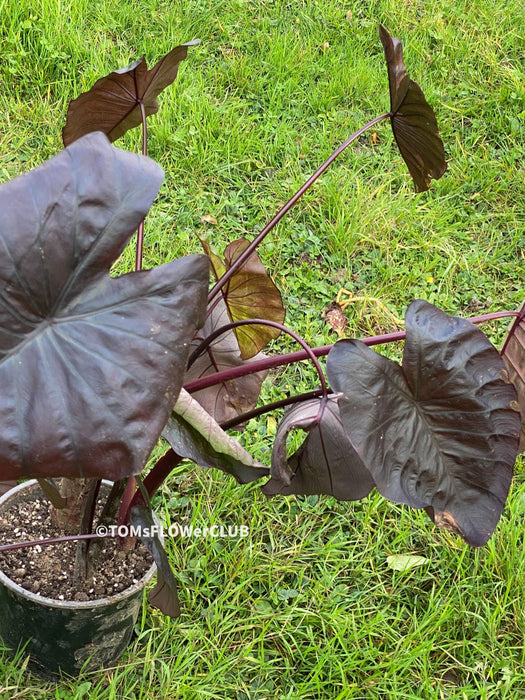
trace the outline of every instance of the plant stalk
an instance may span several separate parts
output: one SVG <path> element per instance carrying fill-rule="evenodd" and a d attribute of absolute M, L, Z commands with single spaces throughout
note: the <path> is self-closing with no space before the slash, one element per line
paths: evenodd
<path fill-rule="evenodd" d="M 135 271 L 139 271 L 142 270 L 143 253 L 144 229 L 144 220 L 142 220 L 139 225 L 137 231 L 135 266 Z M 140 99 L 139 104 L 141 112 L 142 124 L 142 155 L 147 156 L 147 129 L 145 108 L 142 99 Z"/>
<path fill-rule="evenodd" d="M 323 392 L 320 388 L 312 391 L 284 398 L 280 400 L 267 404 L 246 412 L 220 424 L 220 427 L 224 430 L 228 430 L 246 422 L 251 419 L 255 418 L 278 409 L 287 407 L 287 406 L 313 399 L 318 398 L 323 396 Z"/>
<path fill-rule="evenodd" d="M 208 301 L 212 301 L 231 278 L 242 266 L 262 241 L 273 229 L 288 212 L 340 154 L 354 141 L 367 130 L 378 123 L 390 117 L 392 113 L 388 112 L 370 121 L 353 134 L 334 151 L 329 157 L 300 188 L 277 213 L 233 264 L 217 282 L 210 291 Z"/>
<path fill-rule="evenodd" d="M 109 533 L 103 534 L 91 533 L 87 534 L 67 535 L 51 538 L 0 545 L 0 552 L 4 552 L 19 549 L 36 546 L 45 546 L 60 543 L 81 540 L 101 539 L 116 536 Z"/>
<path fill-rule="evenodd" d="M 240 366 L 218 372 L 187 383 L 184 387 L 188 393 L 193 393 L 209 387 L 247 375 L 309 359 L 311 355 L 303 350 L 276 356 L 272 356 L 251 362 L 247 362 Z M 373 346 L 397 341 L 406 340 L 406 330 L 359 339 L 367 346 Z M 479 324 L 503 318 L 520 317 L 520 312 L 514 311 L 500 311 L 468 319 L 474 324 Z M 331 344 L 309 349 L 317 357 L 327 356 L 334 345 Z"/>
<path fill-rule="evenodd" d="M 327 386 L 324 374 L 315 354 L 305 341 L 297 334 L 289 329 L 281 323 L 263 319 L 245 319 L 227 324 L 218 329 L 208 336 L 206 338 L 190 357 L 188 361 L 188 368 L 196 360 L 198 356 L 203 353 L 215 339 L 227 331 L 232 330 L 243 325 L 264 325 L 275 328 L 287 334 L 295 340 L 298 344 L 302 346 L 307 358 L 312 361 L 318 374 L 323 395 L 327 395 Z"/>

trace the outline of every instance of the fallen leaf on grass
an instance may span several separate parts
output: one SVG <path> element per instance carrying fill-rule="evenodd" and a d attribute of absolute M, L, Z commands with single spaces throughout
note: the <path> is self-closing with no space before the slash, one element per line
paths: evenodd
<path fill-rule="evenodd" d="M 347 324 L 347 320 L 341 307 L 337 302 L 334 302 L 321 314 L 327 324 L 336 332 L 339 338 L 344 338 L 346 334 Z"/>
<path fill-rule="evenodd" d="M 208 214 L 200 217 L 201 223 L 205 223 L 213 225 L 218 225 L 218 223 L 217 218 L 212 215 Z"/>
<path fill-rule="evenodd" d="M 423 565 L 430 562 L 430 559 L 422 556 L 414 555 L 391 555 L 387 557 L 387 561 L 388 567 L 396 571 L 404 572 L 414 568 L 418 568 Z"/>

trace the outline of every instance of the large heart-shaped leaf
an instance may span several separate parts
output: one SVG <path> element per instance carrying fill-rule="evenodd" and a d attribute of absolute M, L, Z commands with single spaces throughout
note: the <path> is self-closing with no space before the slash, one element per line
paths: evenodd
<path fill-rule="evenodd" d="M 443 144 L 439 135 L 437 122 L 434 112 L 427 102 L 419 85 L 408 77 L 403 59 L 403 49 L 400 40 L 391 36 L 381 24 L 379 30 L 387 64 L 390 96 L 390 114 L 391 124 L 395 139 L 415 184 L 416 191 L 420 192 L 429 189 L 432 178 L 439 179 L 447 169 Z"/>
<path fill-rule="evenodd" d="M 227 380 L 202 390 L 193 393 L 192 395 L 218 423 L 224 423 L 254 408 L 257 402 L 266 372 L 259 372 L 231 380 Z M 243 365 L 248 361 L 242 359 L 236 335 L 230 330 L 222 334 L 210 344 L 204 352 L 191 364 L 184 379 L 184 384 L 218 372 Z M 196 350 L 207 337 L 220 328 L 227 325 L 230 321 L 224 301 L 220 299 L 218 303 L 213 302 L 205 323 L 192 343 L 192 351 Z M 250 361 L 261 359 L 260 353 Z"/>
<path fill-rule="evenodd" d="M 261 319 L 283 324 L 285 317 L 285 311 L 280 292 L 266 271 L 262 262 L 255 251 L 231 278 L 221 291 L 231 321 L 235 322 L 250 319 Z M 269 326 L 258 325 L 244 325 L 234 329 L 242 359 L 251 359 L 271 341 L 279 336 L 280 330 Z M 206 252 L 210 256 L 212 271 L 217 280 L 233 266 L 235 262 L 251 243 L 247 239 L 241 238 L 231 243 L 225 248 L 223 261 L 213 250 L 207 241 L 200 240 Z"/>
<path fill-rule="evenodd" d="M 151 270 L 111 278 L 108 271 L 152 203 L 162 180 L 162 170 L 150 159 L 115 149 L 101 132 L 86 135 L 39 168 L 0 187 L 1 230 L 0 241 L 0 480 L 32 476 L 92 476 L 119 479 L 141 470 L 166 421 L 180 391 L 192 334 L 203 324 L 208 281 L 208 257 L 190 256 Z"/>
<path fill-rule="evenodd" d="M 176 404 L 162 434 L 177 455 L 184 458 L 190 459 L 200 466 L 210 468 L 217 468 L 235 477 L 239 483 L 248 483 L 268 475 L 268 468 L 254 460 L 251 456 L 234 438 L 230 437 L 192 396 L 182 389 Z"/>
<path fill-rule="evenodd" d="M 146 116 L 156 113 L 158 109 L 157 95 L 175 80 L 180 62 L 186 58 L 188 47 L 198 44 L 199 39 L 176 47 L 162 58 L 152 69 L 148 70 L 144 57 L 124 68 L 113 72 L 97 81 L 90 90 L 82 94 L 70 103 L 66 119 L 66 124 L 62 133 L 64 145 L 68 145 L 85 134 L 94 131 L 103 131 L 112 142 L 142 122 L 141 103 L 144 108 Z"/>
<path fill-rule="evenodd" d="M 519 408 L 522 418 L 519 449 L 520 453 L 525 451 L 525 303 L 521 308 L 519 316 L 512 325 L 501 352 L 504 361 L 508 370 L 509 379 L 515 386 L 518 398 Z"/>
<path fill-rule="evenodd" d="M 300 403 L 286 411 L 275 436 L 270 473 L 272 478 L 262 487 L 262 491 L 269 496 L 277 494 L 330 494 L 341 500 L 359 500 L 368 494 L 375 485 L 372 477 L 348 439 L 339 414 L 337 398 L 331 396 L 327 399 L 315 399 Z M 288 436 L 293 429 L 306 430 L 308 434 L 300 447 L 290 459 L 286 458 Z"/>
<path fill-rule="evenodd" d="M 508 492 L 517 451 L 520 418 L 515 409 L 516 393 L 513 386 L 504 380 L 504 364 L 497 351 L 483 333 L 467 320 L 450 316 L 425 301 L 417 300 L 409 306 L 406 316 L 406 340 L 403 357 L 403 367 L 375 352 L 359 341 L 338 341 L 328 356 L 327 373 L 333 389 L 344 393 L 340 401 L 341 416 L 349 438 L 371 473 L 379 490 L 386 498 L 418 508 L 427 508 L 435 523 L 457 532 L 472 546 L 481 546 L 489 539 L 500 517 Z"/>

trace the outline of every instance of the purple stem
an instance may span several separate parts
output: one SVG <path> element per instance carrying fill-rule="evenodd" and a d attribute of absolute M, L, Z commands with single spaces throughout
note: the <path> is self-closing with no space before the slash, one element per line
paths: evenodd
<path fill-rule="evenodd" d="M 318 374 L 323 394 L 326 395 L 327 391 L 326 381 L 321 367 L 311 347 L 297 334 L 278 322 L 262 319 L 246 319 L 230 323 L 223 326 L 209 335 L 193 353 L 188 361 L 188 368 L 194 362 L 201 353 L 205 351 L 214 340 L 221 335 L 229 330 L 232 330 L 243 325 L 250 325 L 252 324 L 263 325 L 275 328 L 291 336 L 296 342 L 302 346 L 307 358 L 311 360 L 315 367 Z"/>
<path fill-rule="evenodd" d="M 129 516 L 129 509 L 137 487 L 137 483 L 134 476 L 129 476 L 120 502 L 117 523 L 118 525 L 122 525 L 126 523 Z"/>
<path fill-rule="evenodd" d="M 100 539 L 113 536 L 110 533 L 104 534 L 89 533 L 91 534 L 76 535 L 64 536 L 40 540 L 0 545 L 0 552 L 3 552 L 13 550 L 40 545 L 43 546 L 60 543 L 79 540 Z"/>
<path fill-rule="evenodd" d="M 171 447 L 154 465 L 144 480 L 144 486 L 150 498 L 151 498 L 176 466 L 180 463 L 183 458 L 177 454 Z M 141 491 L 137 488 L 132 501 L 129 505 L 128 513 L 132 506 L 141 505 L 146 505 Z"/>
<path fill-rule="evenodd" d="M 137 231 L 136 248 L 135 271 L 139 271 L 142 270 L 143 251 L 144 229 L 144 220 L 142 220 L 139 225 Z M 147 131 L 145 107 L 141 98 L 138 102 L 141 111 L 142 123 L 142 155 L 147 156 Z"/>
<path fill-rule="evenodd" d="M 239 415 L 227 421 L 222 422 L 220 426 L 224 431 L 232 428 L 251 419 L 290 405 L 321 397 L 323 393 L 321 389 L 317 389 L 312 391 L 282 399 L 259 407 Z"/>
<path fill-rule="evenodd" d="M 509 342 L 516 332 L 518 326 L 524 321 L 525 317 L 525 302 L 517 314 L 516 318 L 509 332 L 501 350 L 502 356 L 506 352 L 507 348 Z"/>
<path fill-rule="evenodd" d="M 353 134 L 331 154 L 328 158 L 301 187 L 292 197 L 277 213 L 233 264 L 216 283 L 211 290 L 209 294 L 209 302 L 213 299 L 247 260 L 266 236 L 279 222 L 319 177 L 344 150 L 365 131 L 378 123 L 391 116 L 390 112 L 382 115 L 370 121 Z"/>
<path fill-rule="evenodd" d="M 184 387 L 190 394 L 211 386 L 243 376 L 309 359 L 310 355 L 303 350 L 291 353 L 270 357 L 251 362 L 198 379 L 188 383 Z M 406 330 L 397 332 L 364 338 L 360 340 L 367 346 L 373 346 L 406 339 Z M 468 319 L 474 324 L 478 324 L 502 318 L 519 317 L 520 313 L 516 311 L 503 311 L 486 314 Z M 310 348 L 311 352 L 317 357 L 327 356 L 334 344 L 314 348 Z"/>

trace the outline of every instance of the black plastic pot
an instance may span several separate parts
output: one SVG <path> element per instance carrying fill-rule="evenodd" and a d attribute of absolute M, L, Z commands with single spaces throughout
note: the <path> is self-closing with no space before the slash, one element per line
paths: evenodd
<path fill-rule="evenodd" d="M 90 670 L 111 666 L 117 662 L 129 643 L 142 603 L 144 587 L 155 573 L 156 568 L 153 564 L 142 579 L 125 591 L 109 597 L 87 602 L 59 601 L 33 594 L 15 583 L 0 570 L 0 635 L 7 647 L 15 651 L 25 645 L 24 652 L 30 654 L 30 667 L 42 676 L 49 678 L 59 677 L 61 672 L 77 677 L 81 669 Z M 26 500 L 31 499 L 41 493 L 37 481 L 29 481 L 13 489 L 0 498 L 0 514 L 13 499 Z"/>

